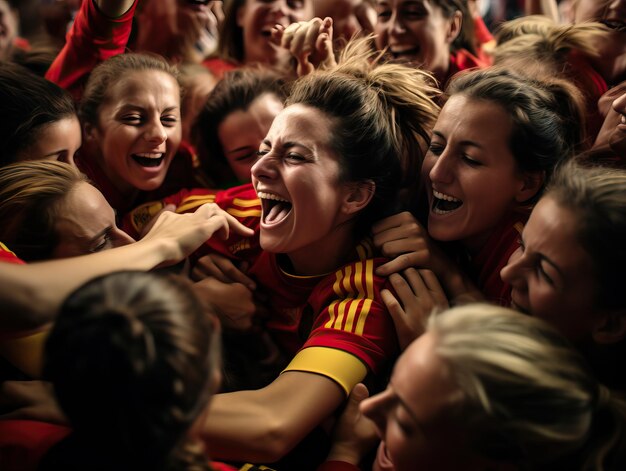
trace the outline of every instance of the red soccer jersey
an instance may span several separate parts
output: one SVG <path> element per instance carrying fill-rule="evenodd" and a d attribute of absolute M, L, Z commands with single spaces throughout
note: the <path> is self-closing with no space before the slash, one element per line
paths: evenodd
<path fill-rule="evenodd" d="M 364 379 L 368 372 L 380 373 L 398 353 L 397 339 L 392 321 L 380 298 L 380 289 L 388 287 L 386 279 L 376 276 L 374 271 L 385 259 L 375 258 L 369 244 L 361 244 L 355 248 L 355 260 L 329 274 L 311 277 L 290 274 L 280 267 L 280 256 L 260 250 L 258 236 L 261 208 L 251 183 L 223 191 L 200 189 L 181 192 L 162 201 L 143 205 L 130 214 L 123 227 L 133 235 L 140 233 L 144 225 L 166 204 L 175 204 L 178 212 L 193 211 L 206 202 L 215 203 L 249 227 L 255 229 L 255 236 L 245 237 L 234 234 L 226 241 L 216 238 L 208 239 L 205 248 L 232 258 L 250 262 L 249 274 L 269 297 L 269 305 L 272 315 L 265 325 L 276 341 L 293 359 L 285 371 L 308 371 L 326 376 L 334 380 L 348 393 L 355 384 Z"/>
<path fill-rule="evenodd" d="M 7 246 L 0 242 L 0 263 L 4 262 L 6 263 L 21 264 L 25 264 L 25 262 L 19 258 L 18 258 L 16 254 L 10 250 Z"/>

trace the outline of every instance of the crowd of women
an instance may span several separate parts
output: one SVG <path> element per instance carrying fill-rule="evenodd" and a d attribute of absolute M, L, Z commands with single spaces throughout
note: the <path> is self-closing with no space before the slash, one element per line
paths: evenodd
<path fill-rule="evenodd" d="M 25 39 L 18 32 L 33 11 L 0 0 L 0 98 L 5 114 L 0 131 L 0 468 L 19 470 L 382 470 L 413 471 L 561 470 L 605 471 L 626 469 L 626 274 L 626 0 L 525 1 L 526 16 L 487 27 L 475 0 L 87 0 L 59 3 L 72 16 L 63 26 Z"/>

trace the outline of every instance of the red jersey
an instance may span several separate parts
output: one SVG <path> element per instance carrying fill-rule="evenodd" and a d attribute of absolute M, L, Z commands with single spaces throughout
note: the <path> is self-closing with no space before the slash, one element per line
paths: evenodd
<path fill-rule="evenodd" d="M 18 258 L 16 254 L 7 248 L 7 246 L 0 242 L 0 263 L 5 262 L 3 263 L 21 264 L 25 264 L 25 262 L 19 258 Z"/>
<path fill-rule="evenodd" d="M 280 347 L 293 359 L 284 371 L 305 371 L 323 375 L 337 382 L 348 394 L 354 385 L 364 379 L 369 371 L 375 374 L 382 373 L 399 352 L 394 325 L 380 297 L 381 288 L 390 288 L 386 279 L 375 275 L 375 269 L 387 260 L 373 257 L 373 252 L 368 242 L 355 247 L 355 260 L 331 273 L 317 276 L 301 276 L 288 273 L 280 265 L 280 255 L 262 251 L 258 241 L 261 206 L 251 183 L 242 186 L 222 191 L 201 189 L 181 192 L 160 202 L 146 204 L 131 212 L 124 228 L 138 234 L 149 219 L 166 204 L 176 204 L 178 212 L 188 212 L 207 202 L 215 203 L 256 232 L 253 237 L 245 237 L 234 234 L 226 241 L 216 238 L 208 239 L 206 247 L 231 258 L 250 261 L 249 274 L 268 295 L 272 316 L 266 323 L 266 327 Z"/>
<path fill-rule="evenodd" d="M 84 0 L 66 37 L 66 44 L 55 59 L 47 72 L 45 77 L 70 92 L 75 99 L 79 101 L 88 77 L 95 66 L 107 59 L 124 52 L 130 35 L 133 16 L 136 8 L 137 2 L 125 13 L 121 17 L 114 19 L 109 18 L 99 11 L 94 0 Z"/>
<path fill-rule="evenodd" d="M 510 306 L 511 298 L 511 286 L 500 278 L 500 272 L 507 263 L 510 257 L 520 246 L 520 238 L 525 224 L 529 217 L 529 213 L 512 213 L 498 225 L 483 248 L 471 261 L 471 267 L 475 275 L 474 279 L 480 290 L 486 297 L 490 301 L 505 306 Z"/>
<path fill-rule="evenodd" d="M 219 80 L 223 78 L 225 73 L 234 70 L 236 70 L 239 66 L 233 62 L 217 57 L 212 57 L 205 59 L 201 64 L 206 68 Z"/>

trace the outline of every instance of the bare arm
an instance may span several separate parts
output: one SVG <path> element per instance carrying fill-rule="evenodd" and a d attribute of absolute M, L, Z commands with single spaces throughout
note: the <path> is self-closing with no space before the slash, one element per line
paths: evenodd
<path fill-rule="evenodd" d="M 339 385 L 327 377 L 310 373 L 294 371 L 284 373 L 268 386 L 256 391 L 243 391 L 213 396 L 209 412 L 201 426 L 200 434 L 214 458 L 258 462 L 272 462 L 280 459 L 305 437 L 311 431 L 333 413 L 338 406 L 345 400 L 345 394 Z"/>
<path fill-rule="evenodd" d="M 71 292 L 91 278 L 119 270 L 148 270 L 160 265 L 176 263 L 187 256 L 215 233 L 225 237 L 231 229 L 243 234 L 251 234 L 252 230 L 246 228 L 231 216 L 212 204 L 200 206 L 195 213 L 179 214 L 168 212 L 163 213 L 146 236 L 136 243 L 102 252 L 73 258 L 25 265 L 0 264 L 0 303 L 3 307 L 0 316 L 0 329 L 33 329 L 53 320 L 55 312 L 62 301 Z"/>

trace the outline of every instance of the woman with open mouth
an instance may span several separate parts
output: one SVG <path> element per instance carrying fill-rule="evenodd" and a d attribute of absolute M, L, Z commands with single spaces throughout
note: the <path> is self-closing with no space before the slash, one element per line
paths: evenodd
<path fill-rule="evenodd" d="M 366 238 L 372 223 L 395 206 L 404 152 L 421 153 L 439 109 L 431 98 L 439 92 L 427 84 L 427 76 L 419 70 L 397 64 L 371 65 L 369 51 L 352 56 L 332 71 L 315 73 L 296 80 L 285 108 L 274 121 L 258 152 L 259 156 L 252 170 L 252 184 L 212 195 L 207 189 L 203 193 L 250 227 L 258 228 L 257 237 L 219 243 L 210 240 L 207 245 L 231 257 L 250 261 L 249 277 L 269 295 L 270 316 L 264 325 L 290 361 L 281 375 L 263 389 L 218 394 L 200 433 L 222 459 L 273 462 L 282 458 L 340 406 L 356 382 L 381 375 L 397 354 L 397 345 L 392 322 L 379 296 L 387 281 L 373 273 L 383 259 L 377 258 Z M 178 211 L 191 209 L 202 200 L 203 189 L 178 198 Z M 307 465 L 285 469 L 309 469 L 313 465 L 309 454 Z M 259 200 L 248 200 L 253 188 Z"/>
<path fill-rule="evenodd" d="M 493 69 L 460 74 L 447 89 L 450 97 L 444 106 L 434 128 L 431 143 L 422 168 L 422 176 L 428 201 L 427 216 L 427 234 L 409 213 L 403 213 L 375 226 L 375 241 L 389 257 L 401 256 L 396 262 L 380 269 L 380 274 L 385 275 L 413 266 L 433 270 L 452 298 L 461 294 L 469 285 L 456 283 L 465 273 L 488 300 L 507 305 L 510 301 L 510 287 L 500 279 L 499 273 L 511 254 L 519 247 L 519 235 L 532 208 L 557 164 L 571 156 L 582 139 L 583 105 L 576 88 L 565 81 L 539 82 L 502 70 Z M 432 240 L 445 243 L 446 252 L 461 264 L 463 272 L 433 245 Z M 396 282 L 404 286 L 406 282 L 398 276 Z"/>
<path fill-rule="evenodd" d="M 432 73 L 438 81 L 441 88 L 444 88 L 449 78 L 459 71 L 474 67 L 488 65 L 476 57 L 472 19 L 466 6 L 460 0 L 376 0 L 376 9 L 378 18 L 374 28 L 376 49 L 387 53 L 392 59 L 419 67 Z"/>

